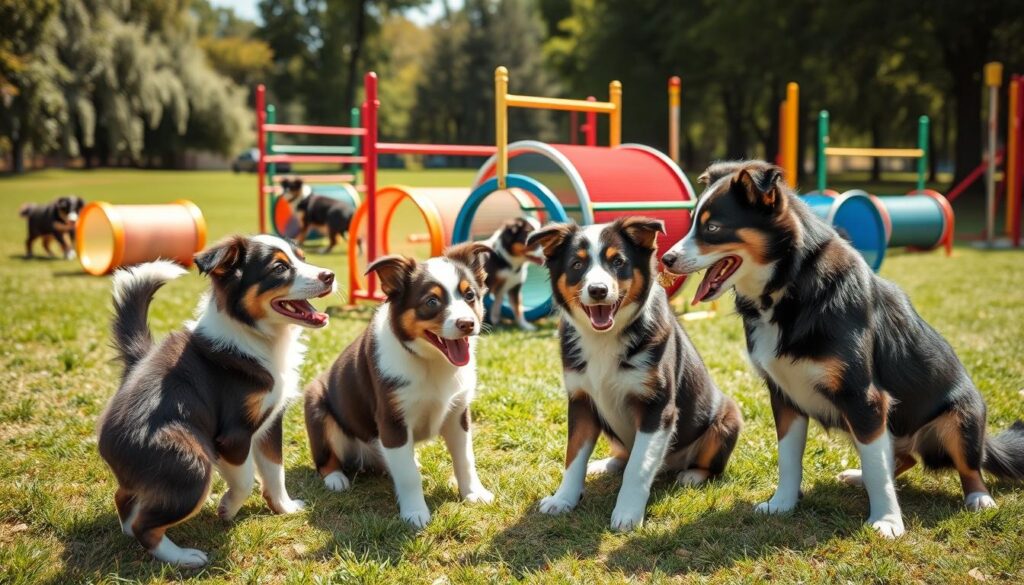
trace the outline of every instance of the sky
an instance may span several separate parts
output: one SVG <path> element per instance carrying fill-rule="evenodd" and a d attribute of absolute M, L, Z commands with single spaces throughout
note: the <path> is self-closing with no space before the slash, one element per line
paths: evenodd
<path fill-rule="evenodd" d="M 259 0 L 210 0 L 212 5 L 233 8 L 238 15 L 249 20 L 260 22 L 258 7 Z M 440 0 L 431 0 L 423 7 L 409 11 L 407 17 L 414 22 L 421 25 L 432 23 L 440 18 L 443 9 Z M 464 0 L 449 0 L 451 8 L 456 9 L 462 6 Z"/>

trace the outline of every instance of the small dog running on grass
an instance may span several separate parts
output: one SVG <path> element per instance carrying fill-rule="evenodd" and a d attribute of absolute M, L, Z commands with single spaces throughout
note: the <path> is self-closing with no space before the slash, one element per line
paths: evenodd
<path fill-rule="evenodd" d="M 713 164 L 700 179 L 707 186 L 692 217 L 696 218 L 687 236 L 670 248 L 661 260 L 667 271 L 681 275 L 707 269 L 694 301 L 709 301 L 734 288 L 737 310 L 743 320 L 749 359 L 767 383 L 777 430 L 780 480 L 774 495 L 756 509 L 771 514 L 790 512 L 799 500 L 808 417 L 852 435 L 862 466 L 842 472 L 837 479 L 866 488 L 870 502 L 869 524 L 882 536 L 892 538 L 905 533 L 893 478 L 914 466 L 919 456 L 927 468 L 956 468 L 969 511 L 996 507 L 982 480 L 981 469 L 1005 478 L 1024 479 L 1024 423 L 1016 422 L 1007 433 L 987 438 L 985 402 L 949 344 L 917 314 L 905 293 L 892 283 L 873 274 L 861 256 L 826 223 L 813 214 L 782 180 L 780 169 L 761 160 Z"/>
<path fill-rule="evenodd" d="M 527 267 L 530 262 L 541 264 L 544 260 L 530 255 L 526 245 L 527 237 L 541 226 L 533 217 L 520 217 L 506 221 L 486 243 L 494 252 L 488 256 L 486 268 L 487 276 L 486 285 L 492 296 L 492 302 L 488 316 L 489 323 L 496 325 L 500 324 L 502 307 L 507 294 L 517 325 L 523 330 L 532 332 L 536 329 L 524 316 L 522 297 L 522 287 L 527 277 Z"/>
<path fill-rule="evenodd" d="M 201 302 L 198 320 L 155 345 L 146 321 L 153 295 L 164 283 L 185 273 L 183 267 L 162 260 L 115 273 L 113 339 L 125 367 L 120 386 L 99 422 L 99 452 L 117 477 L 116 507 L 124 534 L 135 537 L 156 559 L 189 568 L 205 565 L 208 556 L 200 550 L 180 548 L 165 534 L 167 529 L 192 517 L 205 503 L 216 468 L 229 486 L 217 509 L 223 519 L 232 520 L 254 489 L 254 471 L 260 474 L 263 497 L 274 513 L 291 513 L 303 508 L 303 502 L 288 497 L 282 463 L 282 420 L 285 407 L 298 393 L 298 371 L 305 349 L 300 340 L 302 329 L 325 327 L 329 316 L 314 309 L 307 299 L 329 295 L 336 290 L 333 272 L 305 263 L 301 251 L 272 236 L 229 238 L 194 257 L 199 271 L 210 277 L 212 292 Z"/>
<path fill-rule="evenodd" d="M 451 247 L 444 255 L 421 262 L 399 256 L 383 257 L 369 266 L 367 273 L 375 272 L 388 299 L 376 310 L 368 328 L 342 352 L 330 369 L 307 386 L 305 397 L 305 420 L 314 462 L 328 490 L 341 491 L 350 488 L 349 474 L 368 467 L 387 471 L 393 479 L 401 517 L 415 528 L 426 526 L 431 516 L 423 495 L 422 482 L 413 445 L 441 434 L 450 452 L 461 497 L 470 502 L 492 502 L 493 494 L 483 487 L 477 474 L 473 450 L 469 408 L 476 388 L 475 344 L 481 328 L 485 275 L 482 271 L 489 248 L 477 242 Z"/>
<path fill-rule="evenodd" d="M 681 485 L 697 485 L 722 473 L 736 444 L 743 422 L 737 404 L 717 388 L 703 362 L 672 311 L 665 290 L 654 280 L 656 237 L 665 232 L 662 221 L 632 216 L 605 225 L 553 224 L 533 233 L 526 244 L 543 247 L 555 301 L 563 315 L 559 328 L 565 388 L 568 395 L 568 440 L 563 480 L 556 492 L 539 503 L 542 514 L 561 514 L 575 507 L 582 496 L 585 474 L 623 471 L 623 481 L 610 521 L 613 530 L 626 531 L 642 524 L 653 480 L 660 471 L 677 473 L 676 480 Z M 610 440 L 613 456 L 587 465 L 596 442 L 602 432 Z"/>
<path fill-rule="evenodd" d="M 300 230 L 296 240 L 300 246 L 304 244 L 311 230 L 316 229 L 327 233 L 328 245 L 319 252 L 325 254 L 330 253 L 337 243 L 338 238 L 346 239 L 354 210 L 347 202 L 323 195 L 314 194 L 299 178 L 292 180 L 284 180 L 281 184 L 287 200 L 298 217 L 300 224 Z"/>
<path fill-rule="evenodd" d="M 71 259 L 75 257 L 74 247 L 75 229 L 78 216 L 84 205 L 84 201 L 78 196 L 71 195 L 60 197 L 48 204 L 43 205 L 30 203 L 22 205 L 19 211 L 19 215 L 27 220 L 26 258 L 33 258 L 33 244 L 36 239 L 43 238 L 43 248 L 50 257 L 54 256 L 49 244 L 55 239 L 61 248 L 64 259 Z"/>

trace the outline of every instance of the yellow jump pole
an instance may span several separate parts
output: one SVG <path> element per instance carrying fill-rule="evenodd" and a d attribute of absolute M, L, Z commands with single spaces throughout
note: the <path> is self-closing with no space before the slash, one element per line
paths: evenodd
<path fill-rule="evenodd" d="M 679 76 L 672 76 L 669 80 L 668 88 L 669 104 L 669 156 L 674 162 L 678 164 L 680 160 L 681 86 L 681 80 Z"/>
<path fill-rule="evenodd" d="M 495 72 L 495 130 L 497 167 L 496 171 L 499 189 L 505 189 L 508 170 L 508 130 L 507 107 L 506 103 L 509 78 L 508 70 L 503 66 L 498 66 Z"/>
<path fill-rule="evenodd" d="M 614 106 L 613 110 L 609 113 L 609 147 L 618 147 L 621 143 L 621 122 L 622 100 L 622 85 L 617 79 L 609 83 L 609 101 Z"/>
<path fill-rule="evenodd" d="M 998 94 L 1002 79 L 1002 64 L 998 62 L 990 62 L 985 65 L 984 70 L 985 85 L 988 89 L 989 97 L 988 126 L 988 160 L 986 176 L 986 237 L 988 246 L 992 247 L 995 242 L 995 184 L 998 114 Z"/>
<path fill-rule="evenodd" d="M 790 81 L 787 85 L 785 104 L 785 112 L 783 128 L 785 149 L 782 158 L 783 162 L 784 178 L 789 185 L 795 186 L 798 178 L 798 123 L 799 101 L 799 84 Z"/>

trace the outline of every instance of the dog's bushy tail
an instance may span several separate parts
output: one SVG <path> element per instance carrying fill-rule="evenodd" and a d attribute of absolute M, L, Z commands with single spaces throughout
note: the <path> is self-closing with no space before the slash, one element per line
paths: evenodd
<path fill-rule="evenodd" d="M 986 471 L 1001 478 L 1016 480 L 1024 480 L 1024 421 L 1017 421 L 1007 430 L 986 440 L 983 467 Z"/>
<path fill-rule="evenodd" d="M 126 374 L 147 354 L 153 345 L 153 341 L 147 319 L 149 306 L 156 291 L 167 282 L 188 272 L 179 265 L 167 260 L 156 261 L 116 271 L 113 276 L 113 289 L 114 315 L 112 323 L 113 344 L 125 366 Z"/>
<path fill-rule="evenodd" d="M 32 203 L 24 203 L 19 209 L 19 216 L 25 218 L 29 216 L 36 205 Z"/>

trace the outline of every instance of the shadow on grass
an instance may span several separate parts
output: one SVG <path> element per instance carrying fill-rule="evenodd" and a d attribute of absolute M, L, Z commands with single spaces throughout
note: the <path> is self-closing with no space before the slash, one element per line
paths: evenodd
<path fill-rule="evenodd" d="M 860 541 L 877 538 L 865 524 L 868 512 L 868 500 L 864 490 L 836 483 L 820 483 L 806 493 L 794 513 L 776 516 L 764 516 L 753 511 L 754 502 L 738 501 L 721 508 L 713 507 L 695 517 L 675 522 L 652 516 L 651 510 L 664 500 L 697 497 L 699 488 L 678 488 L 668 479 L 658 479 L 648 505 L 648 526 L 623 537 L 625 542 L 610 552 L 600 550 L 605 537 L 614 538 L 609 522 L 620 482 L 618 478 L 588 478 L 586 496 L 574 511 L 558 517 L 542 515 L 535 505 L 515 523 L 496 535 L 484 555 L 491 560 L 505 562 L 519 579 L 564 558 L 599 559 L 608 570 L 620 570 L 626 574 L 645 573 L 657 570 L 670 575 L 694 573 L 706 576 L 741 561 L 776 555 L 781 549 L 803 553 L 835 540 L 854 539 Z M 946 492 L 932 492 L 905 485 L 898 489 L 908 530 L 933 528 L 959 513 L 965 513 L 960 496 Z"/>
<path fill-rule="evenodd" d="M 168 531 L 167 536 L 182 548 L 195 548 L 207 553 L 211 562 L 204 568 L 193 570 L 178 569 L 155 560 L 134 538 L 123 534 L 111 498 L 110 509 L 96 517 L 74 523 L 58 536 L 64 543 L 63 558 L 64 568 L 51 582 L 55 584 L 86 582 L 94 582 L 106 575 L 116 575 L 121 579 L 144 581 L 159 579 L 177 580 L 218 569 L 227 563 L 228 554 L 224 547 L 228 544 L 231 524 L 218 518 L 213 507 L 208 505 L 196 516 Z M 254 511 L 248 504 L 240 513 L 240 517 Z"/>

